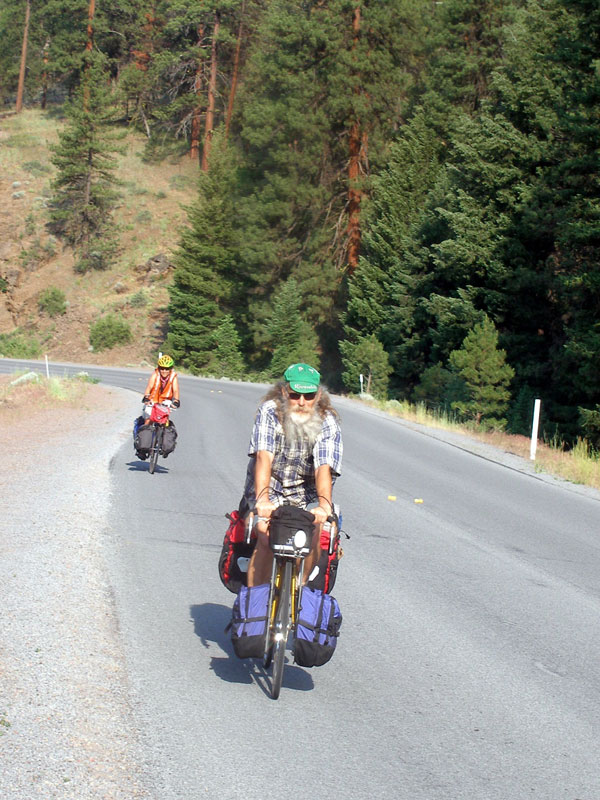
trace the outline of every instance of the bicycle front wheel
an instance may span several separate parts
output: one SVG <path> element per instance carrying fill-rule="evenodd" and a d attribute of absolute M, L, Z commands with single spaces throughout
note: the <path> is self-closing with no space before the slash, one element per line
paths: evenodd
<path fill-rule="evenodd" d="M 291 561 L 286 561 L 283 575 L 275 624 L 275 639 L 273 645 L 273 661 L 272 694 L 273 699 L 278 699 L 282 683 L 285 659 L 285 653 L 289 631 L 292 573 L 293 566 Z"/>
<path fill-rule="evenodd" d="M 159 453 L 160 449 L 161 439 L 161 430 L 155 426 L 153 431 L 152 444 L 150 451 L 149 470 L 150 474 L 154 473 L 157 463 Z"/>

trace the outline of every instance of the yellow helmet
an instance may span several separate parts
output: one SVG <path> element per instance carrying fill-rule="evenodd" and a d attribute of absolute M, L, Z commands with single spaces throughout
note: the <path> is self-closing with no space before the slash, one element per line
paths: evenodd
<path fill-rule="evenodd" d="M 170 356 L 165 354 L 161 356 L 158 360 L 158 368 L 166 368 L 171 369 L 174 365 L 174 359 Z"/>

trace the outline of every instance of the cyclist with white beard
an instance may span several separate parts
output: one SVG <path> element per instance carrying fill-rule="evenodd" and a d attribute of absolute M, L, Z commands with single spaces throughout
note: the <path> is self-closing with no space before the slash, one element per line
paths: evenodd
<path fill-rule="evenodd" d="M 257 411 L 248 452 L 249 461 L 243 498 L 239 508 L 242 515 L 254 508 L 258 516 L 258 539 L 248 569 L 248 586 L 254 586 L 268 582 L 271 576 L 272 554 L 268 541 L 268 519 L 277 506 L 287 504 L 309 509 L 315 518 L 318 534 L 321 526 L 333 512 L 332 490 L 336 477 L 340 474 L 343 448 L 338 414 L 333 408 L 328 394 L 320 384 L 320 373 L 306 363 L 294 363 L 284 372 L 284 380 L 275 384 L 265 397 Z M 305 564 L 305 575 L 309 576 L 320 555 L 320 535 L 314 535 L 312 548 Z"/>

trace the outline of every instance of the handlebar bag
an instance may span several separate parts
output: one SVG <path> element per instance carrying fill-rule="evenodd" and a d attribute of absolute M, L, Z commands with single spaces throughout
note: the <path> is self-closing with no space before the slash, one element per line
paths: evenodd
<path fill-rule="evenodd" d="M 152 407 L 150 415 L 150 422 L 156 422 L 160 424 L 164 424 L 168 421 L 170 412 L 169 408 L 159 403 L 155 403 Z"/>
<path fill-rule="evenodd" d="M 281 547 L 291 544 L 295 533 L 299 530 L 304 531 L 307 535 L 307 547 L 310 547 L 314 530 L 315 520 L 311 513 L 299 507 L 286 505 L 283 505 L 276 508 L 271 515 L 269 529 L 269 541 L 272 548 L 277 546 Z"/>
<path fill-rule="evenodd" d="M 267 630 L 267 611 L 270 588 L 269 583 L 253 587 L 242 586 L 234 602 L 232 613 L 232 619 L 228 627 L 231 631 L 231 638 L 234 651 L 239 658 L 263 658 L 265 649 Z"/>
<path fill-rule="evenodd" d="M 300 666 L 307 667 L 319 666 L 328 662 L 332 657 L 336 647 L 342 620 L 342 616 L 338 603 L 334 597 L 319 590 L 313 589 L 306 586 L 302 591 L 294 648 L 294 662 Z"/>

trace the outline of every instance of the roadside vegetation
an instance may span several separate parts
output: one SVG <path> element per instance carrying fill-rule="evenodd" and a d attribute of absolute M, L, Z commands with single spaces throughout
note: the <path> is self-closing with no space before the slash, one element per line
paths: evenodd
<path fill-rule="evenodd" d="M 89 384 L 95 384 L 99 381 L 84 373 L 71 377 L 53 377 L 47 378 L 38 374 L 22 373 L 18 374 L 0 376 L 0 421 L 13 412 L 25 412 L 41 408 L 52 408 L 63 404 L 71 406 L 79 405 L 85 397 Z"/>

